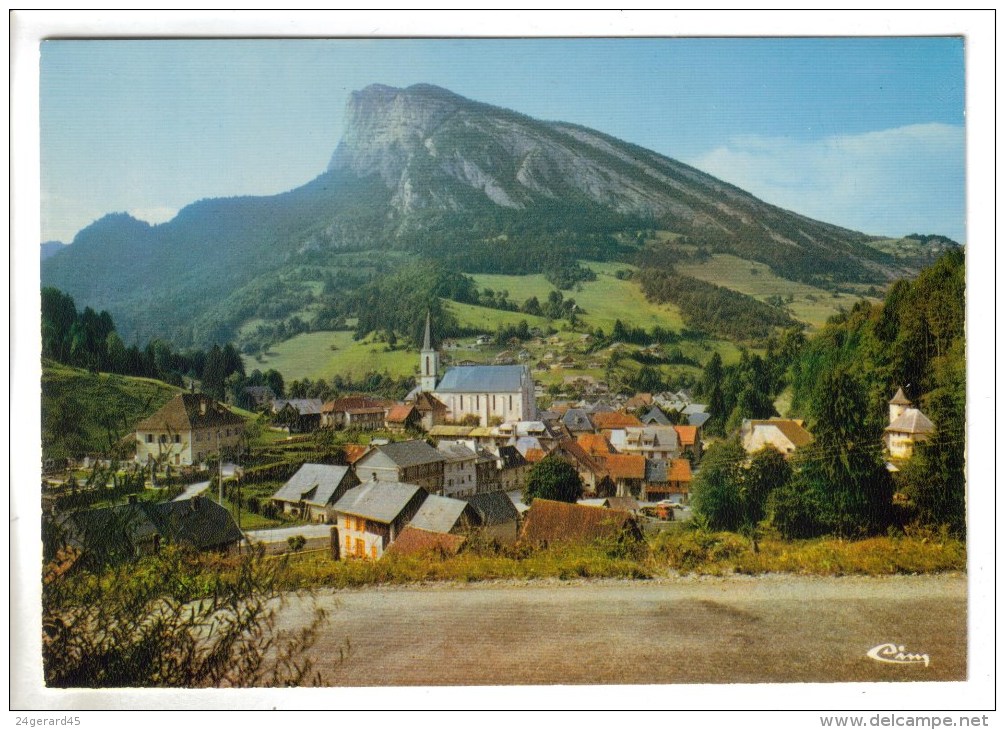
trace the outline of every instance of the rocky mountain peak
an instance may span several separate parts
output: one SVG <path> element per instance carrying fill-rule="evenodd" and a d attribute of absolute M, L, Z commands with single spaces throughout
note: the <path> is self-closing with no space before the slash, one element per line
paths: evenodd
<path fill-rule="evenodd" d="M 444 89 L 426 84 L 417 85 L 402 89 L 375 83 L 350 95 L 346 106 L 344 134 L 329 164 L 329 169 L 348 169 L 361 176 L 379 174 L 389 188 L 397 186 L 404 168 L 411 157 L 443 122 L 457 112 L 462 98 Z"/>

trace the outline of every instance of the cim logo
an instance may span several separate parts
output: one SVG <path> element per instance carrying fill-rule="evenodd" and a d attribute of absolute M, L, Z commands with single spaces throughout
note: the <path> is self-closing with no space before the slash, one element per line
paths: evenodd
<path fill-rule="evenodd" d="M 874 647 L 867 652 L 867 656 L 876 661 L 895 664 L 922 664 L 928 668 L 930 659 L 928 654 L 920 654 L 906 651 L 905 646 L 891 643 L 885 643 Z"/>

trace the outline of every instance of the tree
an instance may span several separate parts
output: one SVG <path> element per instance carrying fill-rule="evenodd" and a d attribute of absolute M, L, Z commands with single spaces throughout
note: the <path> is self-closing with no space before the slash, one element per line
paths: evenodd
<path fill-rule="evenodd" d="M 573 466 L 558 458 L 549 456 L 533 466 L 528 476 L 524 489 L 523 496 L 524 502 L 528 504 L 536 498 L 574 503 L 579 499 L 583 490 L 583 483 L 581 477 Z"/>
<path fill-rule="evenodd" d="M 702 468 L 695 478 L 692 489 L 693 493 L 692 503 L 695 513 L 705 518 L 712 529 L 737 531 L 743 522 L 743 506 L 741 494 L 741 488 L 743 477 L 743 464 L 747 455 L 736 439 L 711 445 L 702 460 Z"/>
<path fill-rule="evenodd" d="M 822 509 L 822 522 L 838 535 L 848 536 L 858 533 L 873 533 L 889 525 L 892 505 L 892 481 L 880 457 L 880 434 L 869 428 L 864 390 L 860 382 L 845 369 L 836 369 L 824 373 L 814 393 L 811 409 L 815 442 L 800 452 L 795 478 L 806 489 L 815 492 Z"/>
<path fill-rule="evenodd" d="M 915 444 L 913 457 L 901 473 L 907 495 L 913 503 L 916 517 L 922 522 L 929 525 L 947 525 L 954 533 L 963 536 L 966 530 L 964 425 L 957 409 L 948 394 L 936 393 L 927 403 L 937 429 L 927 441 Z"/>
<path fill-rule="evenodd" d="M 751 456 L 741 489 L 741 501 L 743 512 L 741 531 L 751 539 L 754 551 L 758 552 L 758 526 L 765 517 L 768 500 L 771 493 L 787 485 L 791 477 L 791 468 L 784 455 L 771 446 L 766 446 Z"/>

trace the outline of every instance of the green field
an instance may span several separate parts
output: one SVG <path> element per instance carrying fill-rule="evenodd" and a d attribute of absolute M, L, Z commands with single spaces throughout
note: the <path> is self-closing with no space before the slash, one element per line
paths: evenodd
<path fill-rule="evenodd" d="M 355 342 L 351 331 L 305 333 L 271 347 L 260 358 L 244 355 L 245 371 L 275 369 L 281 373 L 287 382 L 308 377 L 312 379 L 323 378 L 328 379 L 337 374 L 357 377 L 369 372 L 387 372 L 392 376 L 411 375 L 418 366 L 418 353 L 401 350 L 387 351 L 386 343 L 374 342 L 370 337 L 363 341 Z"/>
<path fill-rule="evenodd" d="M 762 301 L 773 295 L 785 297 L 791 294 L 794 298 L 793 302 L 786 305 L 795 318 L 815 328 L 822 326 L 830 316 L 838 312 L 839 308 L 849 309 L 862 297 L 843 293 L 835 293 L 815 287 L 781 278 L 772 272 L 766 265 L 725 254 L 714 254 L 710 260 L 703 263 L 682 263 L 676 267 L 681 273 L 741 292 Z"/>
<path fill-rule="evenodd" d="M 580 319 L 591 328 L 599 327 L 610 333 L 617 318 L 627 325 L 650 329 L 655 326 L 678 330 L 684 326 L 679 310 L 675 306 L 654 304 L 647 301 L 637 284 L 630 281 L 617 279 L 614 274 L 619 269 L 633 269 L 630 265 L 619 263 L 581 262 L 599 274 L 596 281 L 580 283 L 573 291 L 562 291 L 563 296 L 567 299 L 572 297 L 586 313 Z M 535 295 L 542 303 L 555 288 L 543 275 L 518 276 L 474 274 L 473 278 L 479 288 L 490 288 L 496 291 L 505 290 L 509 292 L 509 299 L 521 305 L 528 298 Z"/>
<path fill-rule="evenodd" d="M 182 390 L 157 380 L 102 373 L 98 374 L 45 360 L 42 369 L 42 437 L 44 457 L 60 459 L 80 454 L 102 452 L 131 432 L 137 422 L 153 413 Z"/>
<path fill-rule="evenodd" d="M 546 318 L 526 314 L 519 312 L 512 312 L 442 299 L 445 308 L 458 318 L 458 322 L 462 327 L 475 328 L 490 333 L 495 332 L 500 326 L 517 325 L 522 321 L 526 321 L 529 327 L 538 327 L 545 329 L 550 325 Z"/>

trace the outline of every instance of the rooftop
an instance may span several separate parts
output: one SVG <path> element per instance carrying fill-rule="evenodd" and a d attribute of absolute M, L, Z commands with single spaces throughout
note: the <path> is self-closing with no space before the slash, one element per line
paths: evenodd
<path fill-rule="evenodd" d="M 387 524 L 393 522 L 415 496 L 420 493 L 425 494 L 425 490 L 417 485 L 394 482 L 369 481 L 347 491 L 336 503 L 334 507 L 336 511 L 366 518 Z"/>
<path fill-rule="evenodd" d="M 471 366 L 458 366 L 449 369 L 436 389 L 435 393 L 504 393 L 520 391 L 527 376 L 526 368 L 521 365 L 475 365 Z"/>

